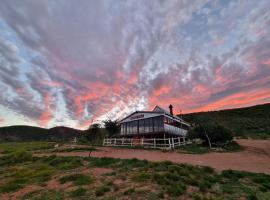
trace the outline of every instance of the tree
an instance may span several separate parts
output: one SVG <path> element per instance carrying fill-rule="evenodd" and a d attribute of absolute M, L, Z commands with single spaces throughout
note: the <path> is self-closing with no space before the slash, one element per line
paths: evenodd
<path fill-rule="evenodd" d="M 106 120 L 103 121 L 105 128 L 107 131 L 110 137 L 111 136 L 118 134 L 120 131 L 120 126 L 117 121 L 117 120 L 114 121 L 110 119 Z"/>
<path fill-rule="evenodd" d="M 89 128 L 86 132 L 86 138 L 88 141 L 92 141 L 97 139 L 99 134 L 100 134 L 101 130 L 100 132 L 100 124 L 96 123 L 95 124 L 91 124 Z"/>
<path fill-rule="evenodd" d="M 231 131 L 227 129 L 220 125 L 212 123 L 203 123 L 205 124 L 200 124 L 196 125 L 193 129 L 189 131 L 188 137 L 192 138 L 190 139 L 199 138 L 208 143 L 209 147 L 210 149 L 214 143 L 216 145 L 219 146 L 223 146 L 228 142 L 232 141 L 233 137 Z"/>

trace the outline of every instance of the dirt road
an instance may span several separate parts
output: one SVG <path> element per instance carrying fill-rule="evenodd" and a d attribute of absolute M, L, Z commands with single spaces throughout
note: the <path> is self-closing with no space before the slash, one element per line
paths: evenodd
<path fill-rule="evenodd" d="M 199 155 L 197 154 L 189 154 L 173 152 L 166 152 L 146 150 L 114 148 L 108 147 L 103 147 L 97 148 L 101 151 L 93 151 L 90 156 L 97 157 L 109 157 L 126 159 L 130 158 L 145 159 L 151 161 L 171 161 L 177 163 L 186 163 L 196 165 L 210 166 L 214 168 L 219 171 L 227 169 L 241 170 L 253 172 L 259 172 L 263 173 L 270 174 L 270 140 L 237 140 L 239 144 L 243 146 L 244 150 L 240 152 L 228 153 L 216 153 L 216 152 Z M 68 156 L 88 156 L 90 152 L 72 152 L 66 153 L 57 153 L 57 155 Z"/>

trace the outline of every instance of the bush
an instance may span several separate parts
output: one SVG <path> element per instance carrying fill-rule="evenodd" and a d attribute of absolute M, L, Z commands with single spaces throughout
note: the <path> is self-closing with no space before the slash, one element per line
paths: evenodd
<path fill-rule="evenodd" d="M 110 187 L 106 185 L 105 185 L 98 187 L 95 192 L 95 195 L 98 196 L 103 196 L 105 193 L 110 191 Z"/>
<path fill-rule="evenodd" d="M 47 160 L 51 166 L 56 167 L 58 169 L 66 170 L 71 169 L 77 168 L 83 166 L 82 159 L 77 157 L 62 157 L 53 156 L 45 158 L 45 162 Z"/>
<path fill-rule="evenodd" d="M 108 167 L 114 164 L 119 162 L 119 159 L 116 159 L 107 157 L 103 157 L 101 158 L 91 158 L 90 161 L 90 166 L 99 167 Z"/>
<path fill-rule="evenodd" d="M 73 175 L 69 175 L 61 177 L 59 180 L 61 184 L 68 182 L 73 182 L 74 185 L 85 185 L 90 183 L 94 180 L 91 177 L 83 174 L 71 174 Z"/>
<path fill-rule="evenodd" d="M 133 178 L 134 181 L 139 182 L 143 182 L 148 180 L 149 178 L 150 180 L 150 175 L 148 173 L 144 172 L 139 172 L 141 173 L 136 174 Z"/>
<path fill-rule="evenodd" d="M 86 194 L 87 190 L 85 188 L 81 187 L 80 187 L 72 191 L 71 192 L 71 197 L 77 197 L 84 196 Z"/>
<path fill-rule="evenodd" d="M 196 126 L 195 128 L 189 131 L 188 136 L 188 137 L 192 139 L 199 138 L 206 142 L 208 141 L 206 135 L 207 134 L 209 138 L 211 143 L 215 143 L 217 144 L 224 143 L 232 141 L 233 137 L 233 136 L 230 130 L 225 128 L 222 126 L 216 124 L 212 124 L 208 123 L 210 124 L 205 124 Z"/>
<path fill-rule="evenodd" d="M 178 183 L 179 184 L 174 184 L 169 186 L 167 190 L 167 192 L 168 192 L 170 196 L 176 197 L 185 193 L 186 189 L 186 186 L 182 184 Z"/>

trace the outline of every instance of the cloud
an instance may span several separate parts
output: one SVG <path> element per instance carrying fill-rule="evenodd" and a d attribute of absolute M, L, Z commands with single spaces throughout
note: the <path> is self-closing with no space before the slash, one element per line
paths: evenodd
<path fill-rule="evenodd" d="M 269 97 L 265 95 L 269 90 L 269 44 L 269 24 L 270 18 L 268 1 L 253 2 L 221 1 L 150 1 L 94 1 L 67 2 L 61 0 L 56 2 L 27 0 L 22 2 L 14 0 L 5 0 L 0 2 L 0 19 L 10 30 L 14 36 L 1 37 L 0 28 L 0 60 L 1 64 L 0 83 L 9 91 L 0 98 L 0 104 L 26 117 L 34 120 L 42 126 L 48 126 L 59 123 L 64 116 L 81 128 L 87 127 L 93 120 L 101 120 L 107 118 L 117 119 L 132 111 L 152 108 L 157 104 L 165 107 L 173 103 L 176 110 L 193 111 L 208 109 L 217 109 L 254 104 L 269 101 Z M 245 94 L 249 96 L 249 100 L 240 100 Z"/>

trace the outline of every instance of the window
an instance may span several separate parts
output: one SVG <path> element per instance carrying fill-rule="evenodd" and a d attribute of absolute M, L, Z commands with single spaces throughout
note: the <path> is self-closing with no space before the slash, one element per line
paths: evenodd
<path fill-rule="evenodd" d="M 139 133 L 144 133 L 145 129 L 144 131 L 145 121 L 146 120 L 141 120 L 137 121 L 139 122 Z"/>
<path fill-rule="evenodd" d="M 131 124 L 132 129 L 131 127 L 132 131 L 131 129 L 132 134 L 137 134 L 137 127 L 138 121 L 132 121 Z"/>
<path fill-rule="evenodd" d="M 145 132 L 148 133 L 152 132 L 152 118 L 147 118 L 149 119 L 145 119 Z"/>
<path fill-rule="evenodd" d="M 124 133 L 124 124 L 121 124 L 121 135 L 125 134 Z"/>

